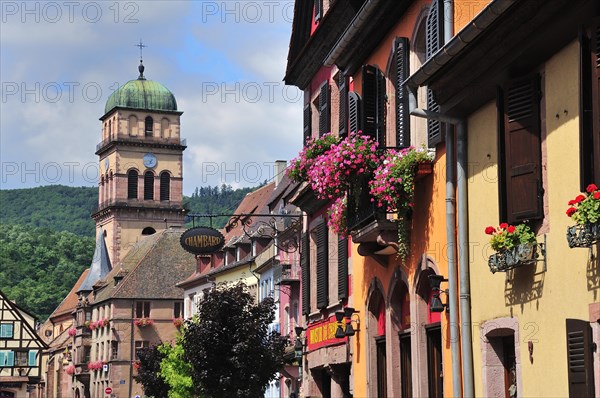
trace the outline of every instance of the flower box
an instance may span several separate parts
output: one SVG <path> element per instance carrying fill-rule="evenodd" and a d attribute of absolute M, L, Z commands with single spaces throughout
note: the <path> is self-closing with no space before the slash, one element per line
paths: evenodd
<path fill-rule="evenodd" d="M 427 176 L 433 173 L 433 163 L 431 162 L 421 162 L 423 163 L 418 163 L 416 172 L 415 177 L 415 182 L 423 179 Z"/>
<path fill-rule="evenodd" d="M 577 225 L 567 228 L 567 239 L 569 247 L 572 248 L 579 247 L 588 248 L 597 243 L 600 242 L 600 221 L 595 223 L 588 223 L 581 225 Z"/>
<path fill-rule="evenodd" d="M 137 318 L 135 319 L 134 320 L 134 324 L 140 328 L 153 325 L 154 323 L 154 321 L 152 319 L 148 318 Z"/>
<path fill-rule="evenodd" d="M 503 272 L 525 265 L 535 264 L 539 255 L 537 250 L 538 244 L 536 243 L 524 243 L 516 246 L 511 249 L 507 249 L 491 255 L 488 261 L 488 265 L 492 273 Z"/>

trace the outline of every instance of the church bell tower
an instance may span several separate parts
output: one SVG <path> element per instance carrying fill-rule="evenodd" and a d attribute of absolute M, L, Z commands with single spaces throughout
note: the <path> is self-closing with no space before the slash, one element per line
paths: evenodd
<path fill-rule="evenodd" d="M 97 231 L 103 231 L 112 264 L 117 265 L 133 245 L 146 236 L 175 225 L 182 227 L 185 213 L 182 203 L 183 179 L 183 152 L 187 145 L 180 135 L 180 118 L 183 112 L 178 111 L 175 97 L 164 85 L 144 78 L 144 65 L 140 59 L 139 77 L 126 83 L 115 91 L 106 102 L 104 114 L 100 119 L 102 123 L 102 138 L 96 149 L 100 168 L 98 209 L 92 216 L 96 223 Z"/>

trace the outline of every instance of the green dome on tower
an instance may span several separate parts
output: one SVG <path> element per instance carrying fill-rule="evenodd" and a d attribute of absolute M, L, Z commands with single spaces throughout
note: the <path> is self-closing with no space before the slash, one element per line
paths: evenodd
<path fill-rule="evenodd" d="M 111 94 L 106 103 L 105 108 L 105 114 L 117 107 L 141 109 L 155 111 L 177 111 L 177 104 L 174 96 L 169 89 L 160 83 L 145 79 L 143 75 L 144 67 L 140 62 L 139 70 L 140 72 L 138 79 L 129 81 Z"/>

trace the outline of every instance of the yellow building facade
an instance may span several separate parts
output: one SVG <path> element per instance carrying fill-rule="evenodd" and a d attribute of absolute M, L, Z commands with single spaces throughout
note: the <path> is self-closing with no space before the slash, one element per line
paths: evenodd
<path fill-rule="evenodd" d="M 597 58 L 600 6 L 591 0 L 572 3 L 550 1 L 534 4 L 523 2 L 510 6 L 499 1 L 493 1 L 434 56 L 428 70 L 418 69 L 406 83 L 431 89 L 439 102 L 441 113 L 456 119 L 457 145 L 466 148 L 466 196 L 458 196 L 458 206 L 467 205 L 467 223 L 458 222 L 458 234 L 467 233 L 468 245 L 461 255 L 467 257 L 470 280 L 473 374 L 463 376 L 463 382 L 473 381 L 474 395 L 499 397 L 596 396 L 600 395 L 600 356 L 595 347 L 600 340 L 600 270 L 597 260 L 597 244 L 570 248 L 566 230 L 576 222 L 566 214 L 568 202 L 585 191 L 588 184 L 598 183 L 598 157 L 596 149 L 599 136 L 598 65 Z M 507 252 L 492 249 L 490 235 L 501 228 L 511 233 L 512 227 L 527 224 L 536 236 L 536 255 L 530 260 L 524 250 L 503 262 L 498 260 Z"/>

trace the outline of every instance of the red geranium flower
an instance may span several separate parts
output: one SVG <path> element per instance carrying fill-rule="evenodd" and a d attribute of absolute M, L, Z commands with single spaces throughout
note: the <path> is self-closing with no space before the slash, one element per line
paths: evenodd
<path fill-rule="evenodd" d="M 510 233 L 514 233 L 515 231 L 515 227 L 511 225 L 509 227 L 508 225 L 507 231 Z"/>
<path fill-rule="evenodd" d="M 491 226 L 489 226 L 485 228 L 485 233 L 489 235 L 491 235 L 495 232 L 495 228 Z"/>
<path fill-rule="evenodd" d="M 594 184 L 592 183 L 591 185 L 590 183 L 586 189 L 587 192 L 590 193 L 594 192 L 598 190 L 598 187 Z"/>
<path fill-rule="evenodd" d="M 506 223 L 502 223 L 498 226 L 503 229 L 504 229 L 508 228 L 508 224 Z"/>
<path fill-rule="evenodd" d="M 597 200 L 600 200 L 600 192 L 596 192 L 593 194 L 593 198 Z"/>
<path fill-rule="evenodd" d="M 576 208 L 572 207 L 571 207 L 567 209 L 566 213 L 569 217 L 573 217 L 572 216 L 577 210 Z"/>
<path fill-rule="evenodd" d="M 568 203 L 569 206 L 572 206 L 576 204 L 577 202 L 574 200 L 570 200 Z"/>
<path fill-rule="evenodd" d="M 578 195 L 575 199 L 575 204 L 582 202 L 586 197 L 583 195 Z"/>

